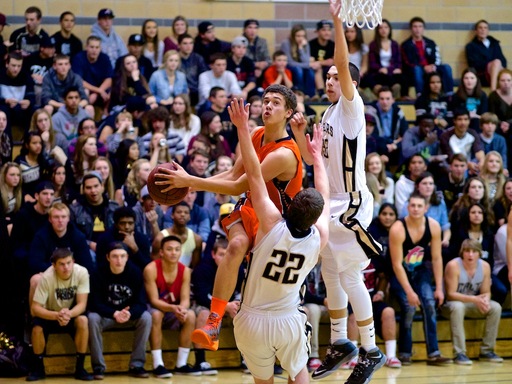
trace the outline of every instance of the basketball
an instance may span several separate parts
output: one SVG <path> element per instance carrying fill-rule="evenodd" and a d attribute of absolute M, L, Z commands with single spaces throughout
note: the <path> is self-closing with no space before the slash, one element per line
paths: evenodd
<path fill-rule="evenodd" d="M 152 199 L 158 203 L 164 205 L 171 206 L 176 204 L 180 202 L 184 199 L 188 192 L 189 188 L 187 187 L 178 188 L 174 188 L 164 193 L 160 192 L 169 186 L 163 185 L 156 185 L 154 182 L 166 180 L 156 177 L 159 168 L 164 168 L 174 170 L 178 168 L 172 163 L 165 163 L 157 166 L 151 171 L 148 177 L 147 183 L 148 191 Z"/>

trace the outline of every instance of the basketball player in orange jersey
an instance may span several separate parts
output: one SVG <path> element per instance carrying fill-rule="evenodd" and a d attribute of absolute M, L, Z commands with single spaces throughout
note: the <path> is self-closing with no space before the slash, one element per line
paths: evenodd
<path fill-rule="evenodd" d="M 265 126 L 255 129 L 252 135 L 252 141 L 261 163 L 262 172 L 270 198 L 284 216 L 287 206 L 296 193 L 300 191 L 302 180 L 302 166 L 300 152 L 295 142 L 286 132 L 286 125 L 292 116 L 297 105 L 295 96 L 291 90 L 281 85 L 272 85 L 267 88 L 263 96 L 263 119 Z M 241 198 L 233 211 L 222 223 L 229 239 L 226 256 L 219 266 L 216 276 L 209 318 L 205 326 L 194 331 L 191 339 L 201 348 L 217 351 L 220 328 L 226 305 L 236 285 L 237 271 L 244 257 L 252 247 L 258 227 L 258 221 L 250 200 L 250 191 L 245 198 Z M 175 171 L 160 168 L 157 177 L 168 179 L 155 184 L 163 186 L 162 194 L 173 188 L 186 187 L 229 195 L 239 195 L 248 191 L 249 185 L 241 158 L 237 158 L 233 169 L 205 179 L 191 176 L 179 166 Z M 236 99 L 231 103 L 239 103 Z"/>

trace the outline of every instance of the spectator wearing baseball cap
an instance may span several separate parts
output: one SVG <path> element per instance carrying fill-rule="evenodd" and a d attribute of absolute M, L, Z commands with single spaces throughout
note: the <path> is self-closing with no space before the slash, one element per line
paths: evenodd
<path fill-rule="evenodd" d="M 258 36 L 259 28 L 260 25 L 258 20 L 254 19 L 248 19 L 244 21 L 243 32 L 243 36 L 247 39 L 248 43 L 246 55 L 248 57 L 255 63 L 255 74 L 256 78 L 259 78 L 264 70 L 271 64 L 271 57 L 269 53 L 268 45 L 266 39 Z"/>
<path fill-rule="evenodd" d="M 310 53 L 314 60 L 320 64 L 322 68 L 323 76 L 324 81 L 325 81 L 328 70 L 334 63 L 333 59 L 334 55 L 334 43 L 331 38 L 333 25 L 331 21 L 327 20 L 319 20 L 316 25 L 316 31 L 317 37 L 309 41 Z"/>
<path fill-rule="evenodd" d="M 24 57 L 39 51 L 41 39 L 50 35 L 40 26 L 42 17 L 42 12 L 38 7 L 30 6 L 25 11 L 25 26 L 13 31 L 10 37 L 10 41 L 12 44 L 9 49 L 11 51 L 19 51 Z"/>
<path fill-rule="evenodd" d="M 255 67 L 254 63 L 250 58 L 246 56 L 248 44 L 248 39 L 244 36 L 236 36 L 232 42 L 231 47 L 231 55 L 227 60 L 227 69 L 235 74 L 239 85 L 242 90 L 242 97 L 246 100 L 251 96 L 256 93 L 256 86 Z"/>
<path fill-rule="evenodd" d="M 101 39 L 101 50 L 108 55 L 113 68 L 115 67 L 116 61 L 119 57 L 126 55 L 128 51 L 124 42 L 120 36 L 115 31 L 113 27 L 114 12 L 108 8 L 99 10 L 97 22 L 92 27 L 91 34 L 97 36 Z"/>
<path fill-rule="evenodd" d="M 210 63 L 210 56 L 215 53 L 219 53 L 219 52 L 227 54 L 230 52 L 231 46 L 228 42 L 217 39 L 215 35 L 215 26 L 209 21 L 203 21 L 198 24 L 198 34 L 195 39 L 194 46 L 194 51 L 203 57 L 205 63 Z"/>
<path fill-rule="evenodd" d="M 128 54 L 135 56 L 137 60 L 138 64 L 138 68 L 143 76 L 148 82 L 155 69 L 151 61 L 143 54 L 145 41 L 144 37 L 140 34 L 131 34 L 128 39 Z M 125 56 L 122 56 L 116 60 L 116 63 L 114 68 L 114 72 L 118 72 L 120 69 Z"/>

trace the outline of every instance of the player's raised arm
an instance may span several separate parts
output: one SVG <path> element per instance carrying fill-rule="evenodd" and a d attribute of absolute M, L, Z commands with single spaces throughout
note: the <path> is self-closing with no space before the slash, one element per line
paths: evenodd
<path fill-rule="evenodd" d="M 322 156 L 322 141 L 323 143 L 322 134 L 323 134 L 321 126 L 315 123 L 313 131 L 313 137 L 310 141 L 310 134 L 306 135 L 305 139 L 307 147 L 308 153 L 313 159 L 315 189 L 321 194 L 324 200 L 324 205 L 323 210 L 315 225 L 318 229 L 320 233 L 322 244 L 321 242 L 322 247 L 326 245 L 328 238 L 330 205 L 329 202 L 330 196 L 329 187 L 329 183 Z"/>
<path fill-rule="evenodd" d="M 339 16 L 341 8 L 341 0 L 330 0 L 330 14 L 331 12 L 334 28 L 334 39 L 335 43 L 334 64 L 337 68 L 339 81 L 343 96 L 348 100 L 353 100 L 355 90 L 349 70 L 349 55 L 348 48 L 344 34 L 343 24 Z"/>
<path fill-rule="evenodd" d="M 251 193 L 251 200 L 259 221 L 261 230 L 265 233 L 272 228 L 276 221 L 280 221 L 282 217 L 279 211 L 271 200 L 268 193 L 263 176 L 260 163 L 251 139 L 248 125 L 249 111 L 249 104 L 244 106 L 243 99 L 237 99 L 235 98 L 228 107 L 228 111 L 232 122 L 237 128 L 242 159 L 244 167 L 247 170 L 246 175 Z"/>

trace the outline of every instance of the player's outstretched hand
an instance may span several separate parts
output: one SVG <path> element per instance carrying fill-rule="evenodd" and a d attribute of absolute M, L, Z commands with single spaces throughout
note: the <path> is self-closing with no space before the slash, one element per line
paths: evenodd
<path fill-rule="evenodd" d="M 305 118 L 304 117 L 303 113 L 299 112 L 296 112 L 292 117 L 290 120 L 290 125 L 293 133 L 295 137 L 299 136 L 300 135 L 304 135 L 307 126 L 307 122 Z"/>
<path fill-rule="evenodd" d="M 242 129 L 248 129 L 247 123 L 249 118 L 249 110 L 250 104 L 248 103 L 244 105 L 244 101 L 243 98 L 234 98 L 228 107 L 228 112 L 232 123 L 236 126 L 239 131 Z"/>
<path fill-rule="evenodd" d="M 155 181 L 155 185 L 169 186 L 161 190 L 161 193 L 165 193 L 174 188 L 189 187 L 188 180 L 189 174 L 185 171 L 183 167 L 175 162 L 172 163 L 176 166 L 176 170 L 167 169 L 162 167 L 158 167 L 158 173 L 155 174 L 155 178 L 160 179 L 159 181 Z"/>
<path fill-rule="evenodd" d="M 341 0 L 330 0 L 329 3 L 330 4 L 329 8 L 330 12 L 333 17 L 339 17 L 339 16 L 341 9 Z"/>
<path fill-rule="evenodd" d="M 322 128 L 320 124 L 314 124 L 313 129 L 313 137 L 311 138 L 309 134 L 306 134 L 306 141 L 308 152 L 315 158 L 321 158 L 322 154 L 322 149 L 323 139 L 322 135 L 323 133 Z"/>

